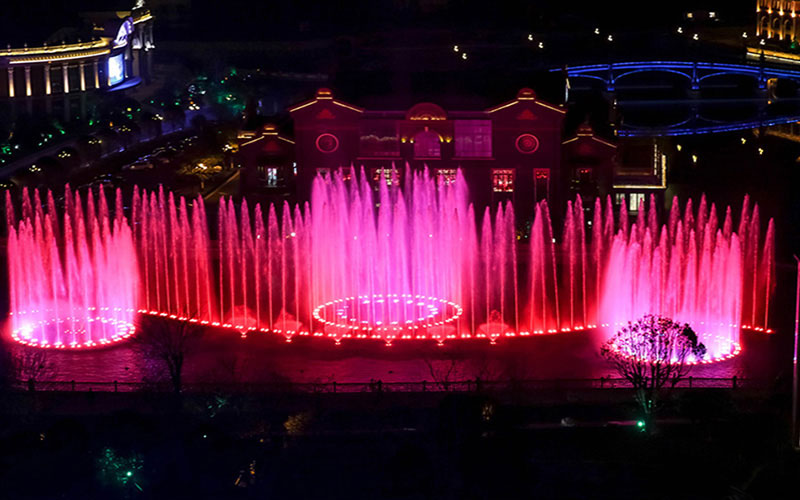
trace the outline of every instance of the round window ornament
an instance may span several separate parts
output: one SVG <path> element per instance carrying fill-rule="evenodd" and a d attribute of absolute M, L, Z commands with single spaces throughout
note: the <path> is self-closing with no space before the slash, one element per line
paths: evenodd
<path fill-rule="evenodd" d="M 338 138 L 334 135 L 329 133 L 323 133 L 318 136 L 316 140 L 316 146 L 318 150 L 324 153 L 332 153 L 336 151 L 339 146 L 339 142 Z"/>
<path fill-rule="evenodd" d="M 536 152 L 538 149 L 540 144 L 538 139 L 535 135 L 526 133 L 517 137 L 516 142 L 516 147 L 519 152 L 525 154 L 530 154 Z"/>

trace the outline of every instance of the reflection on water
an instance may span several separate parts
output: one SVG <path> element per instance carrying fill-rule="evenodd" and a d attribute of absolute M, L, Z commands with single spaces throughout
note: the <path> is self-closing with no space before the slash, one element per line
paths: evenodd
<path fill-rule="evenodd" d="M 761 98 L 709 100 L 687 99 L 662 101 L 654 100 L 634 100 L 619 102 L 618 108 L 622 119 L 621 125 L 624 129 L 639 130 L 658 130 L 663 132 L 671 130 L 685 130 L 708 131 L 730 128 L 754 128 L 754 123 L 773 122 L 790 122 L 800 115 L 800 99 L 786 99 L 771 101 Z"/>
<path fill-rule="evenodd" d="M 305 382 L 366 382 L 374 378 L 387 382 L 416 382 L 433 379 L 431 371 L 453 367 L 452 379 L 579 379 L 615 375 L 598 355 L 599 346 L 588 332 L 503 340 L 492 346 L 487 340 L 457 341 L 440 347 L 432 342 L 399 342 L 391 346 L 363 341 L 344 341 L 339 347 L 326 340 L 303 338 L 287 343 L 277 336 L 252 335 L 245 339 L 225 331 L 208 331 L 187 358 L 185 365 L 185 382 L 190 383 L 206 382 L 265 383 L 280 381 Z M 82 351 L 49 351 L 48 357 L 55 366 L 55 379 L 65 381 L 118 382 L 139 382 L 158 379 L 158 366 L 145 360 L 125 343 L 102 349 Z M 696 377 L 733 377 L 771 379 L 777 375 L 778 344 L 775 337 L 744 332 L 743 354 L 729 361 L 695 367 L 691 374 Z M 13 349 L 26 349 L 17 345 Z"/>

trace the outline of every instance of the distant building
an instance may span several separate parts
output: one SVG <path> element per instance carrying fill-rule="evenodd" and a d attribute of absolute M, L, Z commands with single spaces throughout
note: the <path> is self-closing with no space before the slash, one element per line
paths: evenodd
<path fill-rule="evenodd" d="M 480 209 L 507 200 L 513 201 L 518 213 L 532 213 L 535 201 L 547 200 L 555 210 L 579 193 L 584 199 L 584 205 L 590 210 L 595 198 L 611 195 L 617 203 L 627 203 L 633 212 L 649 192 L 663 199 L 667 160 L 657 140 L 626 141 L 623 147 L 598 137 L 587 123 L 579 127 L 575 135 L 564 140 L 564 107 L 541 101 L 531 89 L 521 89 L 514 100 L 483 110 L 448 110 L 429 102 L 418 103 L 407 110 L 370 110 L 336 99 L 331 91 L 323 88 L 312 99 L 289 108 L 294 128 L 293 137 L 281 134 L 273 124 L 239 132 L 239 147 L 234 163 L 242 168 L 242 188 L 245 193 L 289 193 L 301 200 L 309 199 L 312 180 L 318 175 L 327 176 L 339 171 L 346 180 L 354 175 L 353 168 L 364 171 L 374 182 L 400 183 L 407 164 L 413 169 L 426 167 L 442 182 L 451 181 L 460 167 L 470 188 L 472 199 Z"/>
<path fill-rule="evenodd" d="M 274 124 L 266 124 L 253 131 L 240 131 L 238 135 L 238 150 L 235 161 L 242 166 L 240 184 L 244 190 L 251 193 L 256 192 L 263 194 L 287 194 L 295 190 L 296 167 L 294 141 L 279 132 Z"/>
<path fill-rule="evenodd" d="M 800 26 L 798 26 L 797 13 L 800 12 L 800 2 L 791 0 L 757 0 L 756 11 L 757 15 L 756 36 L 779 41 L 786 40 L 790 42 L 796 41 L 800 32 Z"/>
<path fill-rule="evenodd" d="M 797 43 L 800 36 L 800 23 L 798 19 L 800 12 L 800 1 L 784 0 L 756 0 L 756 39 L 750 42 L 746 50 L 748 59 L 755 60 L 764 60 L 789 64 L 800 64 L 800 52 Z"/>
<path fill-rule="evenodd" d="M 85 33 L 83 42 L 78 40 L 52 45 L 10 47 L 0 50 L 0 101 L 10 102 L 13 111 L 43 114 L 62 113 L 67 121 L 74 116 L 83 114 L 87 94 L 111 91 L 130 87 L 150 78 L 152 71 L 153 30 L 154 18 L 141 0 L 129 11 L 99 12 L 88 12 L 80 14 L 91 26 L 91 33 Z"/>

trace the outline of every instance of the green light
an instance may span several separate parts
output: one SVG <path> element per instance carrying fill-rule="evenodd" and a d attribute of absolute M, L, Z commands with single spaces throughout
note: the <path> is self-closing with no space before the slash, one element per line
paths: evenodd
<path fill-rule="evenodd" d="M 133 473 L 131 472 L 133 471 L 127 471 L 126 474 L 127 477 L 131 477 Z"/>
<path fill-rule="evenodd" d="M 645 422 L 641 420 L 640 420 L 638 421 L 637 422 L 637 427 L 642 428 L 645 426 Z"/>

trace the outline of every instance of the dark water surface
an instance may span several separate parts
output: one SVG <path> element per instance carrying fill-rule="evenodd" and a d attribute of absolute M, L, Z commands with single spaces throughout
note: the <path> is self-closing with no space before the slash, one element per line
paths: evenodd
<path fill-rule="evenodd" d="M 328 339 L 298 338 L 289 343 L 274 335 L 252 334 L 245 338 L 229 331 L 208 330 L 187 357 L 185 368 L 185 382 L 190 383 L 214 382 L 223 383 L 267 383 L 279 381 L 306 382 L 366 382 L 377 379 L 387 382 L 414 382 L 434 380 L 433 370 L 440 378 L 447 370 L 449 380 L 486 379 L 582 379 L 613 375 L 613 371 L 599 356 L 599 343 L 592 331 L 500 340 L 493 346 L 486 340 L 470 340 L 452 341 L 441 347 L 430 341 L 401 341 L 387 347 L 384 343 L 359 340 L 344 341 L 338 346 Z M 54 366 L 53 380 L 88 382 L 139 382 L 159 379 L 159 365 L 148 361 L 124 342 L 109 347 L 77 352 L 48 350 L 48 359 Z M 742 353 L 734 359 L 695 367 L 692 372 L 693 377 L 746 378 L 773 379 L 785 372 L 786 335 L 771 335 L 743 332 Z M 16 345 L 14 349 L 27 349 Z"/>

